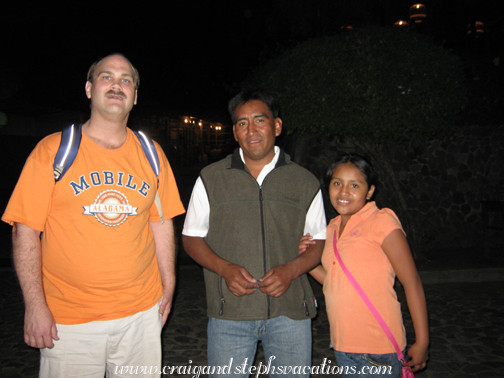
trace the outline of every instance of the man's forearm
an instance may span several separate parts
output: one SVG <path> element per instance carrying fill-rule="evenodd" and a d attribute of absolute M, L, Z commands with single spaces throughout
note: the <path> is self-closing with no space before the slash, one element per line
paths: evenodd
<path fill-rule="evenodd" d="M 176 282 L 176 274 L 175 270 L 176 260 L 175 239 L 173 223 L 173 219 L 168 219 L 163 222 L 150 222 L 149 224 L 153 233 L 155 244 L 155 251 L 161 278 L 163 289 L 163 298 L 160 305 L 159 311 L 162 315 L 162 325 L 164 326 L 171 310 Z"/>
<path fill-rule="evenodd" d="M 152 229 L 156 246 L 156 255 L 161 276 L 163 287 L 175 287 L 175 270 L 176 262 L 175 239 L 174 228 L 172 219 L 168 219 L 162 224 L 159 222 L 150 222 L 151 229 Z"/>
<path fill-rule="evenodd" d="M 57 333 L 57 327 L 53 316 L 47 305 L 42 281 L 40 232 L 20 223 L 16 223 L 13 228 L 13 256 L 15 268 L 18 276 L 25 303 L 24 339 L 27 344 L 33 347 L 39 348 L 52 347 L 54 346 L 53 340 L 59 340 Z"/>
<path fill-rule="evenodd" d="M 45 298 L 42 281 L 41 264 L 41 253 L 40 232 L 20 223 L 15 223 L 13 227 L 13 232 L 12 236 L 13 244 L 13 261 L 22 291 L 26 307 L 46 306 Z"/>
<path fill-rule="evenodd" d="M 199 237 L 194 237 L 183 235 L 182 237 L 184 249 L 189 255 L 194 260 L 199 264 L 205 268 L 219 275 L 223 276 L 223 270 L 225 266 L 231 264 L 230 262 L 222 258 L 215 253 L 211 249 L 203 238 Z"/>
<path fill-rule="evenodd" d="M 293 274 L 295 278 L 303 274 L 308 272 L 319 264 L 320 264 L 322 252 L 325 244 L 325 240 L 314 240 L 316 244 L 309 245 L 306 251 L 298 256 L 293 260 L 287 263 L 292 269 Z"/>

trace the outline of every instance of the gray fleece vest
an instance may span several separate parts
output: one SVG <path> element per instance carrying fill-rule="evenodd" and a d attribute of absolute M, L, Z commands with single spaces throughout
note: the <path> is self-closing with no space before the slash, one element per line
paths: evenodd
<path fill-rule="evenodd" d="M 215 253 L 227 260 L 245 267 L 254 278 L 259 279 L 272 268 L 292 260 L 298 256 L 298 246 L 300 238 L 303 234 L 307 212 L 320 187 L 318 180 L 307 170 L 290 161 L 290 157 L 281 151 L 278 161 L 273 171 L 268 173 L 261 188 L 241 160 L 238 148 L 232 155 L 203 169 L 200 175 L 205 186 L 210 204 L 209 232 L 205 240 Z M 271 297 L 257 290 L 254 294 L 237 297 L 229 291 L 224 279 L 216 274 L 204 269 L 208 309 L 207 313 L 209 317 L 230 320 L 264 320 L 284 315 L 295 320 L 313 318 L 316 314 L 313 292 L 305 274 L 295 279 L 287 291 L 279 298 Z"/>

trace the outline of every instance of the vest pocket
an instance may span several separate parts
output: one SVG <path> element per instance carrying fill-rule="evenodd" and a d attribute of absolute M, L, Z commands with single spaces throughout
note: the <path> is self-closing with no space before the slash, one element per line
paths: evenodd
<path fill-rule="evenodd" d="M 309 310 L 306 298 L 306 293 L 305 289 L 301 284 L 303 291 L 303 305 L 305 313 L 305 316 L 310 317 Z"/>
<path fill-rule="evenodd" d="M 310 299 L 306 297 L 306 289 L 302 284 L 303 296 L 303 300 L 302 302 L 305 313 L 305 316 L 308 317 L 310 316 L 309 307 L 307 301 Z M 318 305 L 316 297 L 313 294 L 312 301 L 313 299 L 313 304 L 316 310 L 318 307 Z"/>

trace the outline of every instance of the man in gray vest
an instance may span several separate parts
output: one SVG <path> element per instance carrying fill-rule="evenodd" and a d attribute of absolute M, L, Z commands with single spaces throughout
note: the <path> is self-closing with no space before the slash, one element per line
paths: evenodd
<path fill-rule="evenodd" d="M 215 368 L 210 377 L 248 377 L 253 371 L 254 358 L 258 341 L 262 342 L 268 369 L 262 373 L 281 374 L 287 377 L 309 377 L 311 361 L 311 320 L 316 314 L 315 301 L 306 273 L 319 263 L 325 239 L 326 222 L 319 182 L 311 173 L 291 161 L 289 156 L 275 144 L 275 139 L 282 131 L 279 104 L 271 94 L 262 90 L 244 90 L 229 101 L 229 111 L 233 121 L 233 134 L 239 146 L 232 155 L 203 169 L 194 187 L 183 231 L 184 248 L 191 257 L 204 267 L 209 321 L 208 328 L 208 364 Z M 313 236 L 315 241 L 304 254 L 298 255 L 298 244 L 301 236 L 308 233 Z"/>

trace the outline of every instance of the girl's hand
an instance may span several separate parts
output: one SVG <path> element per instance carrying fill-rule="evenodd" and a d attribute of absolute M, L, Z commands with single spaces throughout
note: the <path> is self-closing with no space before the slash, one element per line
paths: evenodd
<path fill-rule="evenodd" d="M 312 240 L 313 238 L 308 232 L 307 234 L 302 236 L 299 243 L 298 249 L 298 253 L 301 254 L 306 251 L 309 246 L 315 244 L 316 242 Z"/>
<path fill-rule="evenodd" d="M 406 363 L 404 363 L 404 366 L 409 366 L 413 369 L 410 370 L 413 372 L 424 369 L 426 365 L 428 358 L 428 351 L 427 346 L 422 346 L 418 343 L 414 343 L 408 351 L 407 355 L 412 358 Z"/>

